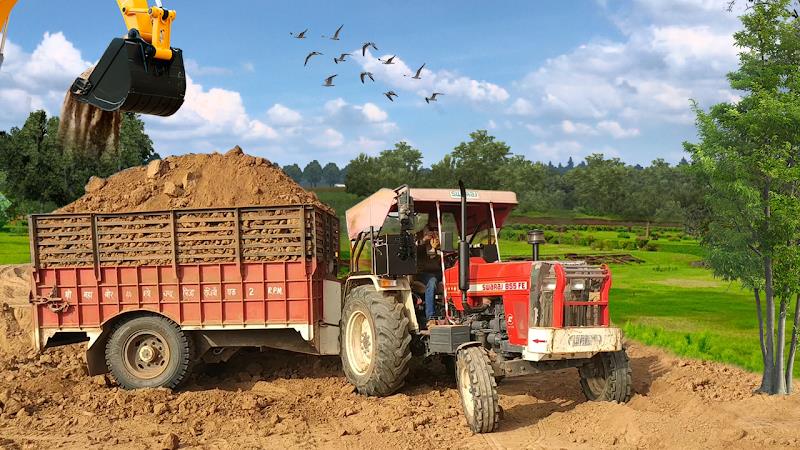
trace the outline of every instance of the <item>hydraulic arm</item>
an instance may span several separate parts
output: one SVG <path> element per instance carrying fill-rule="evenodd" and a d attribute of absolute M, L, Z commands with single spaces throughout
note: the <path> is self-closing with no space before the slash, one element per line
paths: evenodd
<path fill-rule="evenodd" d="M 128 111 L 146 114 L 169 116 L 178 110 L 183 103 L 186 84 L 182 50 L 170 47 L 171 27 L 176 15 L 174 10 L 164 9 L 161 0 L 155 0 L 155 6 L 149 6 L 148 0 L 116 0 L 128 31 L 124 38 L 115 38 L 90 73 L 84 78 L 78 77 L 69 90 L 78 101 L 90 104 L 106 111 Z M 0 0 L 0 66 L 3 61 L 3 49 L 6 39 L 10 12 L 18 0 Z"/>

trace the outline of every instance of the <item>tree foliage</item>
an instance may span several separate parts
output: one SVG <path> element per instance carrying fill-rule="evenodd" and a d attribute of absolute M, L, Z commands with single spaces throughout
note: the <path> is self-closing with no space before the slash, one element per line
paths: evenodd
<path fill-rule="evenodd" d="M 76 199 L 84 193 L 83 189 L 90 176 L 105 177 L 125 168 L 146 163 L 159 157 L 154 151 L 152 142 L 144 130 L 144 124 L 138 116 L 132 113 L 123 113 L 119 147 L 96 158 L 78 150 L 65 150 L 58 138 L 59 117 L 48 117 L 44 111 L 33 111 L 21 128 L 13 128 L 8 132 L 0 132 L 0 172 L 5 173 L 0 182 L 0 190 L 12 203 L 11 212 L 16 215 L 32 212 L 47 212 Z"/>
<path fill-rule="evenodd" d="M 303 180 L 313 187 L 316 187 L 322 179 L 322 173 L 323 175 L 322 167 L 318 160 L 313 160 L 304 167 L 303 172 Z"/>
<path fill-rule="evenodd" d="M 726 279 L 740 281 L 753 292 L 757 310 L 764 367 L 761 390 L 768 393 L 781 394 L 791 391 L 792 367 L 797 340 L 797 299 L 800 294 L 800 251 L 797 244 L 800 240 L 800 88 L 800 37 L 797 32 L 797 20 L 789 9 L 790 2 L 786 0 L 754 2 L 742 18 L 743 29 L 734 35 L 737 46 L 741 48 L 739 69 L 729 75 L 731 87 L 746 94 L 738 102 L 716 104 L 707 112 L 695 106 L 700 143 L 685 145 L 692 155 L 693 164 L 704 180 L 708 213 L 703 242 L 709 252 L 709 262 L 716 274 Z M 793 298 L 795 303 L 795 321 L 787 360 L 786 337 L 786 317 Z"/>

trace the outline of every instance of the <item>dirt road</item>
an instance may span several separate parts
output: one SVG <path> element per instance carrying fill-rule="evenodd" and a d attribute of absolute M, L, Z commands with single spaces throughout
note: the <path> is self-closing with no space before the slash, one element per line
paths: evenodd
<path fill-rule="evenodd" d="M 25 351 L 20 332 L 28 318 L 17 294 L 7 289 L 1 302 L 13 304 L 0 307 L 0 391 L 0 448 L 209 448 L 381 448 L 436 449 L 447 448 L 797 448 L 800 444 L 800 396 L 773 398 L 751 394 L 759 380 L 755 375 L 724 365 L 674 358 L 659 350 L 634 344 L 630 345 L 636 394 L 627 405 L 585 402 L 574 370 L 506 380 L 499 384 L 504 417 L 498 432 L 487 435 L 472 435 L 463 420 L 457 391 L 439 363 L 417 364 L 405 389 L 389 398 L 368 398 L 355 394 L 342 375 L 338 358 L 323 358 L 279 352 L 242 352 L 226 365 L 203 368 L 182 391 L 155 390 L 123 391 L 101 377 L 86 377 L 80 347 L 72 346 L 35 355 Z"/>

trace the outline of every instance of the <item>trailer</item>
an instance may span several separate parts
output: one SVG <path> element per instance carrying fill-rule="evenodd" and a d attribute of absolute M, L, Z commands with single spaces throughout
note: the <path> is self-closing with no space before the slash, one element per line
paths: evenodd
<path fill-rule="evenodd" d="M 30 215 L 29 227 L 33 268 L 31 298 L 35 311 L 34 341 L 37 349 L 86 341 L 89 375 L 111 372 L 124 388 L 179 386 L 197 360 L 223 361 L 241 347 L 271 347 L 312 354 L 337 354 L 342 290 L 336 278 L 339 258 L 339 221 L 335 215 L 315 205 L 289 205 L 283 206 L 175 210 L 102 214 L 60 214 Z"/>

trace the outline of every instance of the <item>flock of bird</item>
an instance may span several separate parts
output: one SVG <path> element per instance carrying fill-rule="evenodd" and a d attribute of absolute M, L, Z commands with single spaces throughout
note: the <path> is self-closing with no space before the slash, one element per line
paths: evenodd
<path fill-rule="evenodd" d="M 366 57 L 366 52 L 370 48 L 378 52 L 378 48 L 375 43 L 370 41 L 364 43 L 361 47 L 362 57 Z M 359 76 L 361 83 L 365 84 L 367 79 L 376 82 L 373 73 L 366 71 L 362 71 Z M 404 77 L 409 77 L 420 81 L 425 62 L 412 74 L 405 74 Z M 425 102 L 429 104 L 437 101 L 437 97 L 446 94 L 439 92 L 434 92 L 429 96 L 424 96 Z M 312 51 L 306 55 L 304 62 L 304 67 L 308 66 L 310 60 L 316 56 L 323 56 L 323 53 L 316 51 Z M 332 36 L 323 36 L 321 37 L 336 41 L 340 41 L 340 35 L 344 25 L 340 25 Z M 334 63 L 338 65 L 347 61 L 347 57 L 353 55 L 349 53 L 342 53 L 337 57 L 333 58 Z M 298 33 L 290 32 L 289 34 L 292 38 L 299 39 L 306 39 L 309 30 L 306 29 Z M 324 79 L 322 86 L 327 87 L 334 87 L 333 81 L 339 74 L 334 74 Z M 394 102 L 394 99 L 399 95 L 392 90 L 382 93 L 388 100 Z M 377 58 L 384 65 L 393 65 L 396 54 L 385 59 Z"/>

